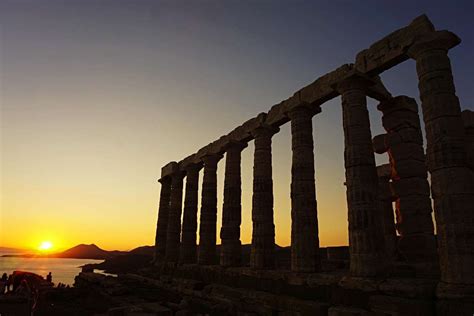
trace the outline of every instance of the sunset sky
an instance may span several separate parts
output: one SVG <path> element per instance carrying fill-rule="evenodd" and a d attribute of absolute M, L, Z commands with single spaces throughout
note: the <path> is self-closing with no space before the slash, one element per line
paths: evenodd
<path fill-rule="evenodd" d="M 457 90 L 463 108 L 474 109 L 474 38 L 473 1 L 187 1 L 109 0 L 0 0 L 1 203 L 0 216 L 0 247 L 38 248 L 42 241 L 51 241 L 56 249 L 63 249 L 81 243 L 95 243 L 103 248 L 125 250 L 154 243 L 161 167 L 170 161 L 181 159 L 228 132 L 245 121 L 293 94 L 297 90 L 342 64 L 354 61 L 356 53 L 391 32 L 406 25 L 418 15 L 426 13 L 438 29 L 450 29 L 464 41 L 450 53 Z M 322 112 L 313 118 L 320 241 L 322 246 L 347 244 L 347 212 L 345 198 L 343 156 L 343 136 L 340 97 L 323 105 Z M 276 239 L 281 246 L 290 244 L 290 203 L 291 142 L 288 123 L 274 136 L 273 151 Z M 414 61 L 408 61 L 382 75 L 383 81 L 393 95 L 404 94 L 418 99 L 417 81 Z M 251 241 L 251 195 L 253 148 L 252 141 L 242 155 L 243 206 L 242 243 Z M 221 218 L 224 167 L 224 158 L 218 165 L 218 232 Z M 375 101 L 369 100 L 373 136 L 383 132 Z M 379 163 L 386 162 L 386 157 L 377 157 Z"/>

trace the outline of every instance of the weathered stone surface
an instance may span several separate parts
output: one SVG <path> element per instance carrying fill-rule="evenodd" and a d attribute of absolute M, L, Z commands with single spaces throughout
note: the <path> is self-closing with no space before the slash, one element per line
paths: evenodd
<path fill-rule="evenodd" d="M 411 315 L 417 315 L 421 316 L 428 315 L 434 315 L 435 306 L 433 300 L 429 300 L 411 299 L 380 295 L 375 295 L 370 297 L 369 305 L 371 310 L 386 313 L 390 315 L 398 316 Z"/>
<path fill-rule="evenodd" d="M 173 161 L 162 167 L 161 172 L 161 178 L 163 178 L 169 176 L 170 176 L 176 172 L 177 172 L 179 167 L 177 162 Z"/>
<path fill-rule="evenodd" d="M 469 167 L 474 171 L 474 112 L 469 110 L 464 110 L 461 114 L 464 125 L 465 133 L 465 138 L 467 157 L 467 162 Z"/>
<path fill-rule="evenodd" d="M 217 262 L 216 252 L 217 206 L 217 166 L 218 162 L 222 157 L 222 155 L 207 155 L 202 158 L 204 165 L 204 172 L 202 184 L 201 212 L 200 215 L 200 228 L 199 232 L 200 236 L 199 252 L 198 263 L 203 265 L 216 264 Z"/>
<path fill-rule="evenodd" d="M 275 261 L 274 253 L 275 249 L 275 231 L 273 215 L 273 191 L 272 168 L 271 138 L 279 129 L 268 126 L 262 126 L 252 131 L 255 138 L 255 146 L 253 176 L 252 217 L 253 224 L 251 253 L 250 262 L 251 267 L 258 269 L 274 267 Z"/>
<path fill-rule="evenodd" d="M 369 81 L 363 76 L 355 74 L 336 85 L 336 89 L 340 92 L 342 97 L 343 119 L 345 142 L 345 155 L 346 177 L 349 230 L 350 266 L 351 276 L 376 276 L 384 273 L 386 259 L 383 248 L 383 235 L 381 221 L 378 210 L 378 180 L 372 143 L 365 91 Z M 358 124 L 351 124 L 353 115 L 358 116 Z M 356 144 L 353 143 L 354 135 L 359 135 Z"/>
<path fill-rule="evenodd" d="M 328 316 L 382 316 L 385 314 L 376 313 L 374 312 L 359 308 L 340 306 L 333 306 L 335 307 L 330 307 L 328 311 Z"/>
<path fill-rule="evenodd" d="M 416 64 L 419 81 L 419 88 L 425 126 L 427 142 L 427 156 L 428 168 L 431 174 L 432 193 L 438 234 L 438 250 L 440 259 L 441 281 L 448 283 L 474 284 L 474 223 L 474 213 L 471 208 L 474 203 L 474 193 L 470 188 L 474 187 L 474 172 L 468 167 L 463 124 L 459 102 L 456 96 L 450 62 L 446 51 L 460 43 L 460 39 L 452 33 L 447 31 L 436 31 L 419 39 L 413 44 L 408 52 L 409 56 L 416 60 Z"/>
<path fill-rule="evenodd" d="M 254 130 L 263 124 L 266 119 L 267 115 L 264 113 L 260 113 L 259 115 L 247 121 L 240 126 L 236 128 L 228 134 L 228 139 L 230 143 L 230 141 L 241 142 L 247 142 L 253 139 L 252 132 Z"/>
<path fill-rule="evenodd" d="M 299 272 L 313 272 L 320 270 L 319 243 L 317 209 L 315 183 L 315 179 L 314 175 L 315 171 L 314 164 L 312 120 L 313 113 L 317 112 L 311 106 L 303 105 L 298 107 L 294 107 L 288 114 L 291 121 L 292 145 L 292 171 L 291 194 L 291 216 L 292 220 L 291 239 L 291 270 Z"/>
<path fill-rule="evenodd" d="M 164 257 L 166 248 L 166 243 L 168 222 L 170 202 L 171 190 L 171 177 L 165 177 L 160 179 L 161 187 L 159 207 L 158 214 L 157 226 L 155 240 L 155 249 L 154 260 L 155 262 Z"/>
<path fill-rule="evenodd" d="M 197 259 L 197 248 L 196 244 L 197 224 L 198 198 L 198 193 L 199 171 L 202 166 L 199 164 L 188 164 L 186 170 L 186 182 L 183 220 L 182 231 L 182 241 L 180 255 L 180 263 L 195 263 Z"/>
<path fill-rule="evenodd" d="M 166 247 L 166 252 L 165 257 L 166 261 L 171 262 L 178 262 L 180 250 L 181 223 L 182 207 L 182 203 L 183 181 L 184 173 L 180 172 L 175 172 L 171 177 L 171 189 L 170 206 L 169 211 L 167 232 Z"/>
<path fill-rule="evenodd" d="M 234 142 L 228 145 L 226 156 L 226 161 L 224 187 L 224 199 L 222 219 L 222 225 L 220 234 L 221 240 L 220 264 L 223 266 L 238 266 L 241 262 L 241 244 L 240 237 L 241 211 L 241 152 L 247 145 L 246 143 Z"/>
<path fill-rule="evenodd" d="M 382 229 L 384 238 L 384 244 L 385 252 L 390 262 L 393 261 L 396 255 L 397 241 L 395 226 L 393 204 L 392 206 L 393 198 L 390 183 L 391 168 L 389 164 L 385 164 L 377 167 L 378 179 L 379 179 L 378 202 L 378 211 L 381 218 Z"/>
<path fill-rule="evenodd" d="M 187 172 L 185 171 L 190 167 L 202 165 L 202 161 L 197 157 L 197 154 L 193 154 L 189 156 L 178 162 L 179 170 L 183 172 Z"/>
<path fill-rule="evenodd" d="M 357 54 L 355 65 L 355 68 L 364 73 L 372 75 L 380 73 L 408 59 L 407 50 L 417 38 L 427 36 L 425 35 L 435 30 L 431 22 L 426 15 L 421 15 L 413 20 L 409 25 L 398 30 L 392 33 L 371 45 L 369 48 L 362 51 Z"/>
<path fill-rule="evenodd" d="M 378 104 L 377 108 L 383 112 L 382 123 L 387 132 L 384 139 L 389 157 L 393 190 L 397 199 L 395 205 L 396 209 L 397 227 L 400 237 L 398 244 L 398 249 L 403 259 L 409 262 L 435 262 L 437 257 L 433 223 L 431 214 L 432 212 L 427 172 L 425 165 L 425 157 L 423 147 L 418 141 L 422 136 L 416 101 L 406 96 L 398 96 Z M 397 142 L 390 142 L 389 139 L 397 139 Z M 412 135 L 413 139 L 406 137 L 406 135 Z"/>

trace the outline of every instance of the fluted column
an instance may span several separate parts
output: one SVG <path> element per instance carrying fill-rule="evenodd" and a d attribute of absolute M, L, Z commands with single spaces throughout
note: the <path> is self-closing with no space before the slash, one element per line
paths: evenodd
<path fill-rule="evenodd" d="M 383 236 L 380 223 L 380 218 L 377 214 L 378 180 L 372 143 L 365 89 L 370 82 L 361 76 L 356 74 L 337 85 L 337 89 L 341 93 L 345 144 L 344 156 L 346 172 L 346 190 L 348 209 L 349 232 L 350 271 L 352 276 L 367 277 L 380 275 L 384 272 L 385 264 L 385 257 L 383 251 Z"/>
<path fill-rule="evenodd" d="M 158 260 L 158 258 L 161 258 L 165 255 L 166 247 L 167 231 L 171 191 L 171 180 L 169 177 L 165 177 L 160 179 L 161 187 L 159 207 L 156 233 L 155 242 L 155 250 L 154 261 Z"/>
<path fill-rule="evenodd" d="M 302 105 L 290 111 L 288 115 L 291 121 L 292 147 L 292 167 L 291 172 L 292 176 L 291 189 L 291 270 L 299 272 L 313 272 L 320 269 L 319 243 L 318 228 L 317 207 L 315 183 L 314 152 L 312 122 L 312 117 L 316 112 L 320 113 L 320 108 L 316 111 L 310 108 L 310 105 Z"/>
<path fill-rule="evenodd" d="M 193 164 L 186 168 L 186 183 L 185 192 L 184 209 L 182 231 L 182 239 L 180 255 L 180 263 L 196 263 L 197 259 L 197 247 L 196 243 L 197 225 L 198 197 L 199 170 L 202 169 L 200 165 Z"/>
<path fill-rule="evenodd" d="M 390 179 L 391 175 L 391 168 L 389 164 L 386 164 L 377 166 L 377 170 L 379 182 L 379 192 L 378 196 L 379 204 L 379 214 L 382 218 L 381 222 L 384 239 L 385 253 L 391 262 L 394 260 L 397 253 L 397 239 L 395 225 L 393 204 L 394 198 L 391 187 Z"/>
<path fill-rule="evenodd" d="M 178 171 L 172 175 L 171 193 L 169 214 L 168 221 L 167 234 L 166 249 L 166 253 L 165 257 L 167 262 L 178 262 L 179 257 L 180 245 L 181 222 L 182 206 L 182 202 L 183 180 L 184 174 L 180 171 Z"/>
<path fill-rule="evenodd" d="M 269 127 L 258 127 L 253 133 L 255 139 L 254 143 L 255 147 L 253 174 L 252 220 L 253 224 L 250 264 L 252 267 L 258 269 L 275 267 L 275 231 L 273 215 L 273 193 L 272 170 L 271 137 L 280 129 Z"/>
<path fill-rule="evenodd" d="M 240 236 L 241 214 L 241 152 L 248 145 L 245 143 L 231 142 L 226 152 L 225 178 L 224 183 L 224 197 L 221 232 L 220 231 L 221 243 L 220 264 L 223 266 L 237 266 L 241 264 L 241 245 Z"/>
<path fill-rule="evenodd" d="M 468 167 L 466 158 L 465 135 L 461 114 L 459 101 L 456 95 L 450 61 L 446 51 L 460 42 L 456 35 L 447 31 L 438 31 L 431 34 L 413 45 L 407 53 L 416 60 L 416 65 L 426 133 L 428 168 L 431 174 L 431 191 L 434 203 L 438 237 L 438 249 L 440 258 L 441 280 L 448 283 L 474 284 L 474 217 L 473 207 L 474 203 L 474 178 L 473 171 Z"/>
<path fill-rule="evenodd" d="M 198 263 L 204 265 L 217 264 L 216 246 L 217 194 L 217 165 L 222 156 L 223 155 L 208 155 L 202 158 L 204 165 L 204 172 L 202 186 L 201 211 L 200 216 L 200 227 L 199 234 L 200 238 L 199 249 Z"/>
<path fill-rule="evenodd" d="M 433 263 L 437 262 L 436 242 L 434 234 L 434 227 L 432 217 L 432 210 L 423 143 L 417 104 L 414 99 L 404 96 L 399 96 L 380 103 L 377 108 L 383 113 L 382 122 L 387 134 L 379 136 L 386 147 L 389 157 L 391 169 L 391 177 L 396 201 L 397 227 L 400 237 L 398 244 L 398 249 L 404 260 L 411 263 L 420 262 Z"/>

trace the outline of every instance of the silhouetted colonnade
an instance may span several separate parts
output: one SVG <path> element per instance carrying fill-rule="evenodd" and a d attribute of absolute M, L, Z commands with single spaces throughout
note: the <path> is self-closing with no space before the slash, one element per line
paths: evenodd
<path fill-rule="evenodd" d="M 292 139 L 291 198 L 291 270 L 298 272 L 316 272 L 320 270 L 318 226 L 313 145 L 312 117 L 321 112 L 321 104 L 341 95 L 345 146 L 344 153 L 349 231 L 350 273 L 357 277 L 371 277 L 383 275 L 397 251 L 409 263 L 439 263 L 441 282 L 455 284 L 474 284 L 474 167 L 474 112 L 461 110 L 454 86 L 448 50 L 460 43 L 460 38 L 448 31 L 437 31 L 426 16 L 420 16 L 407 26 L 389 35 L 358 54 L 354 64 L 347 64 L 323 76 L 285 100 L 179 162 L 171 162 L 162 168 L 160 201 L 156 238 L 156 260 L 179 263 L 216 264 L 217 180 L 217 163 L 226 156 L 221 238 L 220 266 L 239 266 L 241 258 L 240 228 L 241 222 L 241 154 L 249 141 L 254 140 L 252 219 L 253 223 L 250 266 L 257 269 L 272 269 L 275 265 L 275 234 L 273 209 L 272 158 L 272 138 L 283 124 L 290 122 Z M 392 97 L 383 85 L 378 74 L 410 58 L 415 59 L 426 135 L 426 159 L 416 101 L 406 96 Z M 367 96 L 377 99 L 386 133 L 372 138 L 367 107 Z M 199 252 L 197 245 L 198 187 L 199 171 L 203 169 L 199 229 Z M 389 165 L 376 166 L 374 152 L 389 154 Z M 428 170 L 431 175 L 431 189 L 437 228 L 437 240 L 434 234 Z M 183 178 L 186 182 L 183 207 Z M 393 201 L 395 205 L 396 221 L 393 216 Z M 396 229 L 400 236 L 397 240 Z"/>

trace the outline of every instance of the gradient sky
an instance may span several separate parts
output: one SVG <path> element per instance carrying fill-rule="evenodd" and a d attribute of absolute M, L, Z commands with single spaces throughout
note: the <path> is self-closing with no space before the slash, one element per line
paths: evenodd
<path fill-rule="evenodd" d="M 423 13 L 427 14 L 438 29 L 449 29 L 460 36 L 464 42 L 450 52 L 457 91 L 463 108 L 474 109 L 474 70 L 473 1 L 249 1 L 45 0 L 0 0 L 1 186 L 0 245 L 26 248 L 37 247 L 42 240 L 51 240 L 59 250 L 80 243 L 95 243 L 106 249 L 129 249 L 154 242 L 158 206 L 160 168 L 169 161 L 181 159 L 291 95 L 300 88 L 344 63 L 353 62 L 357 52 Z M 323 105 L 323 111 L 313 119 L 316 163 L 316 182 L 321 246 L 347 244 L 347 214 L 345 198 L 343 156 L 343 136 L 340 97 Z M 274 138 L 273 152 L 276 240 L 281 246 L 290 244 L 290 175 L 291 151 L 288 123 Z M 393 95 L 403 94 L 418 98 L 417 82 L 414 61 L 408 61 L 382 75 L 385 84 Z M 249 243 L 251 239 L 251 195 L 253 147 L 251 142 L 242 155 L 243 207 L 242 242 Z M 375 101 L 369 101 L 373 136 L 383 132 Z M 224 159 L 219 163 L 218 202 L 219 229 L 222 202 Z M 376 157 L 379 163 L 386 161 L 386 157 Z"/>

